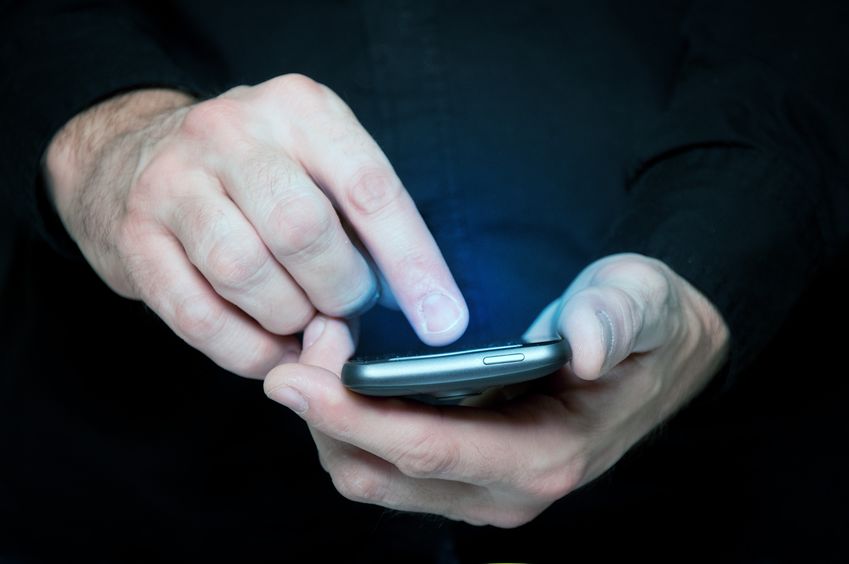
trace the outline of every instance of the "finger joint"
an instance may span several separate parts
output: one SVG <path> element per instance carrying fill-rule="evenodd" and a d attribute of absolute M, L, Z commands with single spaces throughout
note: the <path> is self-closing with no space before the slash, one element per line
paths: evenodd
<path fill-rule="evenodd" d="M 174 322 L 176 331 L 192 343 L 205 343 L 212 340 L 223 328 L 225 321 L 225 310 L 204 296 L 192 296 L 178 302 L 174 311 Z"/>
<path fill-rule="evenodd" d="M 405 475 L 416 478 L 425 478 L 442 476 L 451 471 L 456 467 L 459 457 L 458 446 L 451 438 L 427 432 L 422 432 L 419 436 L 405 442 L 403 449 L 394 458 L 394 464 Z"/>
<path fill-rule="evenodd" d="M 332 208 L 318 197 L 305 195 L 281 201 L 274 205 L 269 215 L 269 229 L 274 234 L 271 243 L 276 255 L 282 258 L 309 258 L 321 255 L 332 245 L 335 223 Z"/>
<path fill-rule="evenodd" d="M 263 272 L 267 262 L 264 249 L 256 245 L 246 245 L 233 242 L 239 237 L 235 235 L 228 235 L 226 239 L 216 241 L 207 255 L 206 264 L 211 276 L 214 280 L 216 285 L 229 289 L 242 289 L 252 284 Z"/>
<path fill-rule="evenodd" d="M 216 137 L 228 138 L 241 129 L 244 122 L 243 111 L 241 103 L 231 98 L 218 97 L 192 106 L 186 114 L 180 127 L 181 132 L 188 138 L 201 139 Z"/>
<path fill-rule="evenodd" d="M 386 479 L 358 464 L 347 462 L 332 469 L 331 476 L 334 485 L 339 493 L 349 500 L 366 503 L 379 503 L 386 498 L 388 486 Z"/>
<path fill-rule="evenodd" d="M 404 191 L 399 180 L 391 171 L 380 168 L 365 168 L 354 176 L 346 191 L 348 201 L 357 212 L 365 216 L 372 216 L 381 212 L 399 201 Z"/>

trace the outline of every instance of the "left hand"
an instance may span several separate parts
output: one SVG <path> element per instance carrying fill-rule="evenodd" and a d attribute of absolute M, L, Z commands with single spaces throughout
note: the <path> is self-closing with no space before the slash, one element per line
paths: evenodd
<path fill-rule="evenodd" d="M 586 267 L 561 298 L 547 307 L 528 331 L 529 336 L 545 337 L 557 331 L 570 342 L 574 357 L 569 365 L 512 400 L 491 407 L 433 406 L 409 400 L 365 397 L 344 389 L 339 378 L 341 367 L 354 350 L 353 339 L 344 321 L 318 316 L 306 330 L 300 363 L 277 366 L 265 379 L 266 394 L 297 412 L 309 425 L 323 465 L 339 491 L 348 498 L 400 510 L 432 513 L 471 523 L 511 527 L 527 523 L 555 501 L 607 471 L 631 447 L 700 391 L 724 362 L 729 336 L 727 327 L 712 305 L 695 289 L 663 263 L 640 255 L 626 254 L 609 256 Z"/>

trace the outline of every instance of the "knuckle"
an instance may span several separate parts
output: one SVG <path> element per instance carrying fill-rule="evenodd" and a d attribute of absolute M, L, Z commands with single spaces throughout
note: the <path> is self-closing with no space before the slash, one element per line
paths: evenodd
<path fill-rule="evenodd" d="M 330 89 L 311 78 L 299 73 L 290 73 L 268 80 L 266 89 L 273 103 L 284 103 L 289 107 L 306 111 L 315 110 L 324 105 L 335 96 Z"/>
<path fill-rule="evenodd" d="M 373 167 L 366 168 L 355 174 L 345 193 L 350 204 L 360 214 L 368 216 L 376 214 L 386 209 L 391 205 L 398 202 L 404 193 L 402 186 L 395 174 L 384 168 Z"/>
<path fill-rule="evenodd" d="M 169 177 L 173 170 L 164 160 L 162 157 L 157 156 L 140 172 L 128 195 L 131 198 L 146 195 L 156 190 L 162 185 L 164 180 Z"/>
<path fill-rule="evenodd" d="M 115 246 L 119 254 L 135 254 L 145 235 L 145 228 L 149 222 L 146 215 L 134 210 L 128 210 L 115 229 Z"/>
<path fill-rule="evenodd" d="M 236 85 L 225 92 L 220 96 L 225 97 L 238 98 L 245 95 L 249 93 L 253 90 L 250 86 L 242 84 L 240 85 Z"/>
<path fill-rule="evenodd" d="M 127 203 L 128 209 L 135 209 L 142 210 L 148 208 L 156 201 L 166 194 L 168 189 L 175 184 L 179 185 L 179 182 L 175 182 L 175 178 L 182 176 L 184 169 L 184 165 L 181 161 L 172 151 L 167 150 L 158 154 L 140 171 L 127 196 Z"/>
<path fill-rule="evenodd" d="M 176 331 L 190 341 L 196 343 L 204 343 L 215 337 L 221 330 L 225 321 L 224 310 L 203 296 L 192 296 L 179 301 L 174 310 L 174 322 Z"/>
<path fill-rule="evenodd" d="M 316 95 L 324 95 L 324 89 L 320 83 L 306 75 L 299 73 L 289 73 L 275 78 L 271 80 L 272 84 L 277 88 L 303 94 Z"/>
<path fill-rule="evenodd" d="M 677 308 L 677 296 L 672 277 L 674 273 L 660 261 L 634 254 L 624 256 L 600 268 L 595 278 L 598 282 L 609 285 L 608 294 L 610 298 L 610 305 L 618 310 L 614 312 L 620 315 L 627 333 L 626 339 L 640 334 L 646 323 L 652 320 L 666 317 Z"/>
<path fill-rule="evenodd" d="M 547 502 L 553 502 L 565 496 L 575 488 L 575 481 L 569 473 L 553 472 L 548 475 L 539 477 L 532 482 L 526 484 L 523 488 L 525 494 L 534 499 Z"/>
<path fill-rule="evenodd" d="M 172 223 L 182 225 L 184 233 L 189 234 L 193 242 L 193 251 L 199 251 L 203 241 L 223 232 L 226 224 L 224 213 L 220 208 L 208 205 L 201 197 L 188 197 L 173 201 L 170 211 L 170 219 Z M 205 257 L 197 257 L 200 259 Z"/>
<path fill-rule="evenodd" d="M 331 476 L 334 486 L 341 495 L 353 502 L 378 503 L 385 499 L 387 490 L 387 483 L 375 473 L 369 471 L 361 466 L 347 462 L 336 465 L 331 471 Z"/>
<path fill-rule="evenodd" d="M 661 268 L 659 261 L 636 261 L 628 265 L 630 277 L 638 283 L 638 287 L 642 288 L 647 298 L 660 298 L 665 301 L 670 289 L 669 280 Z"/>
<path fill-rule="evenodd" d="M 217 284 L 229 289 L 235 289 L 242 288 L 250 284 L 262 271 L 266 263 L 266 257 L 261 246 L 241 244 L 233 242 L 234 236 L 228 236 L 228 238 L 215 242 L 207 255 L 206 266 Z"/>
<path fill-rule="evenodd" d="M 317 197 L 304 195 L 291 199 L 280 201 L 272 207 L 268 220 L 273 239 L 270 243 L 278 255 L 284 257 L 311 256 L 319 255 L 327 249 L 332 241 L 332 233 L 334 226 L 334 215 L 330 206 Z"/>
<path fill-rule="evenodd" d="M 519 490 L 524 496 L 547 505 L 567 495 L 577 488 L 583 475 L 583 464 L 579 461 L 571 461 L 569 464 L 529 473 L 528 477 L 519 484 Z"/>
<path fill-rule="evenodd" d="M 670 280 L 665 265 L 660 261 L 639 255 L 629 254 L 623 256 L 600 267 L 594 277 L 595 281 L 604 282 L 621 280 L 628 282 L 627 286 L 640 288 L 647 296 L 658 296 L 665 298 L 670 290 Z"/>
<path fill-rule="evenodd" d="M 405 475 L 416 478 L 440 477 L 456 468 L 459 457 L 459 452 L 455 442 L 447 438 L 425 432 L 407 444 L 395 458 L 394 464 Z"/>
<path fill-rule="evenodd" d="M 230 136 L 238 129 L 243 121 L 243 112 L 241 103 L 232 98 L 219 97 L 193 105 L 184 116 L 181 126 L 181 132 L 189 138 L 200 139 L 225 135 Z"/>

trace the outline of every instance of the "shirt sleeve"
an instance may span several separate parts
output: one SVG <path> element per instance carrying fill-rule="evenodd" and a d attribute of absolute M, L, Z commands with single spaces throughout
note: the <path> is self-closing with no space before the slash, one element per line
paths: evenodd
<path fill-rule="evenodd" d="M 695 4 L 682 29 L 686 50 L 660 119 L 638 144 L 628 186 L 629 205 L 616 223 L 602 252 L 636 251 L 662 260 L 701 291 L 716 306 L 731 329 L 731 349 L 726 385 L 765 347 L 814 278 L 834 261 L 849 239 L 849 157 L 849 75 L 845 70 L 849 55 L 849 36 L 843 28 L 849 16 L 846 3 L 718 2 L 713 0 Z"/>
<path fill-rule="evenodd" d="M 41 235 L 54 243 L 64 233 L 41 187 L 40 168 L 41 158 L 54 134 L 75 115 L 99 101 L 121 92 L 146 87 L 171 87 L 199 96 L 209 95 L 217 89 L 215 81 L 180 61 L 157 30 L 157 18 L 152 9 L 140 3 L 113 1 L 76 2 L 75 1 L 0 2 L 0 105 L 4 110 L 3 149 L 0 153 L 0 193 L 3 221 L 14 222 Z"/>

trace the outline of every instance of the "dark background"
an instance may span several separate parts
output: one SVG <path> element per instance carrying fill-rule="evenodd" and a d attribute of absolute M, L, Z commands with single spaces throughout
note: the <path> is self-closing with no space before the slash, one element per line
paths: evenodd
<path fill-rule="evenodd" d="M 321 470 L 309 435 L 298 418 L 263 396 L 261 385 L 221 371 L 175 336 L 144 306 L 112 294 L 63 238 L 49 207 L 41 207 L 53 242 L 0 219 L 0 554 L 23 562 L 312 561 L 340 552 L 347 561 L 432 561 L 455 550 L 463 562 L 625 560 L 727 562 L 849 561 L 849 423 L 847 417 L 846 320 L 849 319 L 845 251 L 833 267 L 821 273 L 786 319 L 782 303 L 749 317 L 782 318 L 777 334 L 729 390 L 722 376 L 695 402 L 631 452 L 605 476 L 556 504 L 531 524 L 512 531 L 463 525 L 344 501 Z M 407 2 L 417 33 L 398 30 L 398 19 L 371 1 L 372 19 L 361 23 L 367 34 L 327 34 L 324 38 L 309 31 L 325 25 L 346 26 L 358 14 L 355 3 L 329 3 L 341 7 L 333 19 L 310 2 L 293 2 L 284 20 L 276 2 L 258 3 L 271 15 L 247 21 L 217 16 L 209 3 L 187 2 L 217 28 L 199 29 L 233 48 L 232 83 L 268 78 L 270 51 L 284 71 L 300 71 L 325 81 L 353 105 L 365 126 L 381 144 L 429 219 L 448 214 L 453 220 L 431 223 L 474 308 L 468 340 L 514 337 L 592 258 L 614 215 L 623 203 L 628 145 L 622 132 L 637 136 L 659 111 L 656 99 L 676 58 L 667 53 L 668 42 L 650 37 L 653 17 L 634 4 L 619 4 L 619 18 L 599 18 L 594 6 L 561 11 L 555 2 L 542 15 L 560 18 L 572 30 L 567 42 L 558 33 L 540 34 L 521 22 L 541 21 L 531 5 L 523 5 L 519 28 L 524 30 L 530 63 L 508 46 L 498 31 L 517 22 L 486 13 L 486 2 L 453 8 L 464 17 L 441 31 L 418 2 Z M 809 266 L 799 249 L 787 251 L 800 260 L 783 260 L 768 235 L 764 252 L 741 253 L 728 262 L 749 267 L 740 257 L 759 258 L 751 272 L 773 278 L 749 280 L 737 271 L 728 279 L 737 283 L 747 305 L 790 286 Z M 525 182 L 554 199 L 566 186 L 576 193 L 562 218 L 548 199 L 511 201 L 527 217 L 545 216 L 547 222 L 504 221 L 505 203 L 489 190 L 523 190 Z M 375 309 L 364 320 L 364 331 L 386 336 L 371 347 L 402 348 L 413 341 L 410 330 L 398 315 Z M 52 47 L 51 57 L 79 63 L 74 78 L 99 76 L 115 52 L 80 48 L 90 59 L 59 51 L 52 42 L 63 27 L 35 39 Z M 692 238 L 694 256 L 717 260 L 715 248 L 746 240 L 750 228 L 741 222 L 718 232 L 721 241 Z M 464 65 L 478 56 L 461 23 L 480 15 L 482 36 L 500 65 Z M 4 109 L 4 120 L 41 106 L 21 94 Z M 551 53 L 591 53 L 561 61 L 570 71 L 555 81 L 547 71 L 560 63 Z M 446 36 L 442 58 L 427 59 L 427 40 Z M 11 156 L 34 152 L 16 138 L 4 139 Z M 143 58 L 137 79 L 143 82 L 160 70 Z M 325 48 L 285 59 L 302 45 L 320 40 Z M 179 13 L 160 17 L 173 23 L 165 33 L 181 32 Z M 217 69 L 219 54 L 192 58 Z M 259 26 L 248 43 L 241 32 L 251 22 Z M 73 92 L 74 103 L 91 103 L 90 93 Z M 479 100 L 481 83 L 500 86 Z M 422 68 L 442 79 L 420 83 Z M 38 69 L 15 70 L 33 81 Z M 455 100 L 457 107 L 439 107 L 438 100 Z M 60 74 L 41 73 L 51 86 Z M 107 38 L 122 45 L 121 29 Z M 361 37 L 382 37 L 367 48 Z M 658 71 L 656 76 L 639 70 L 639 63 Z M 553 102 L 569 97 L 561 113 Z"/>

